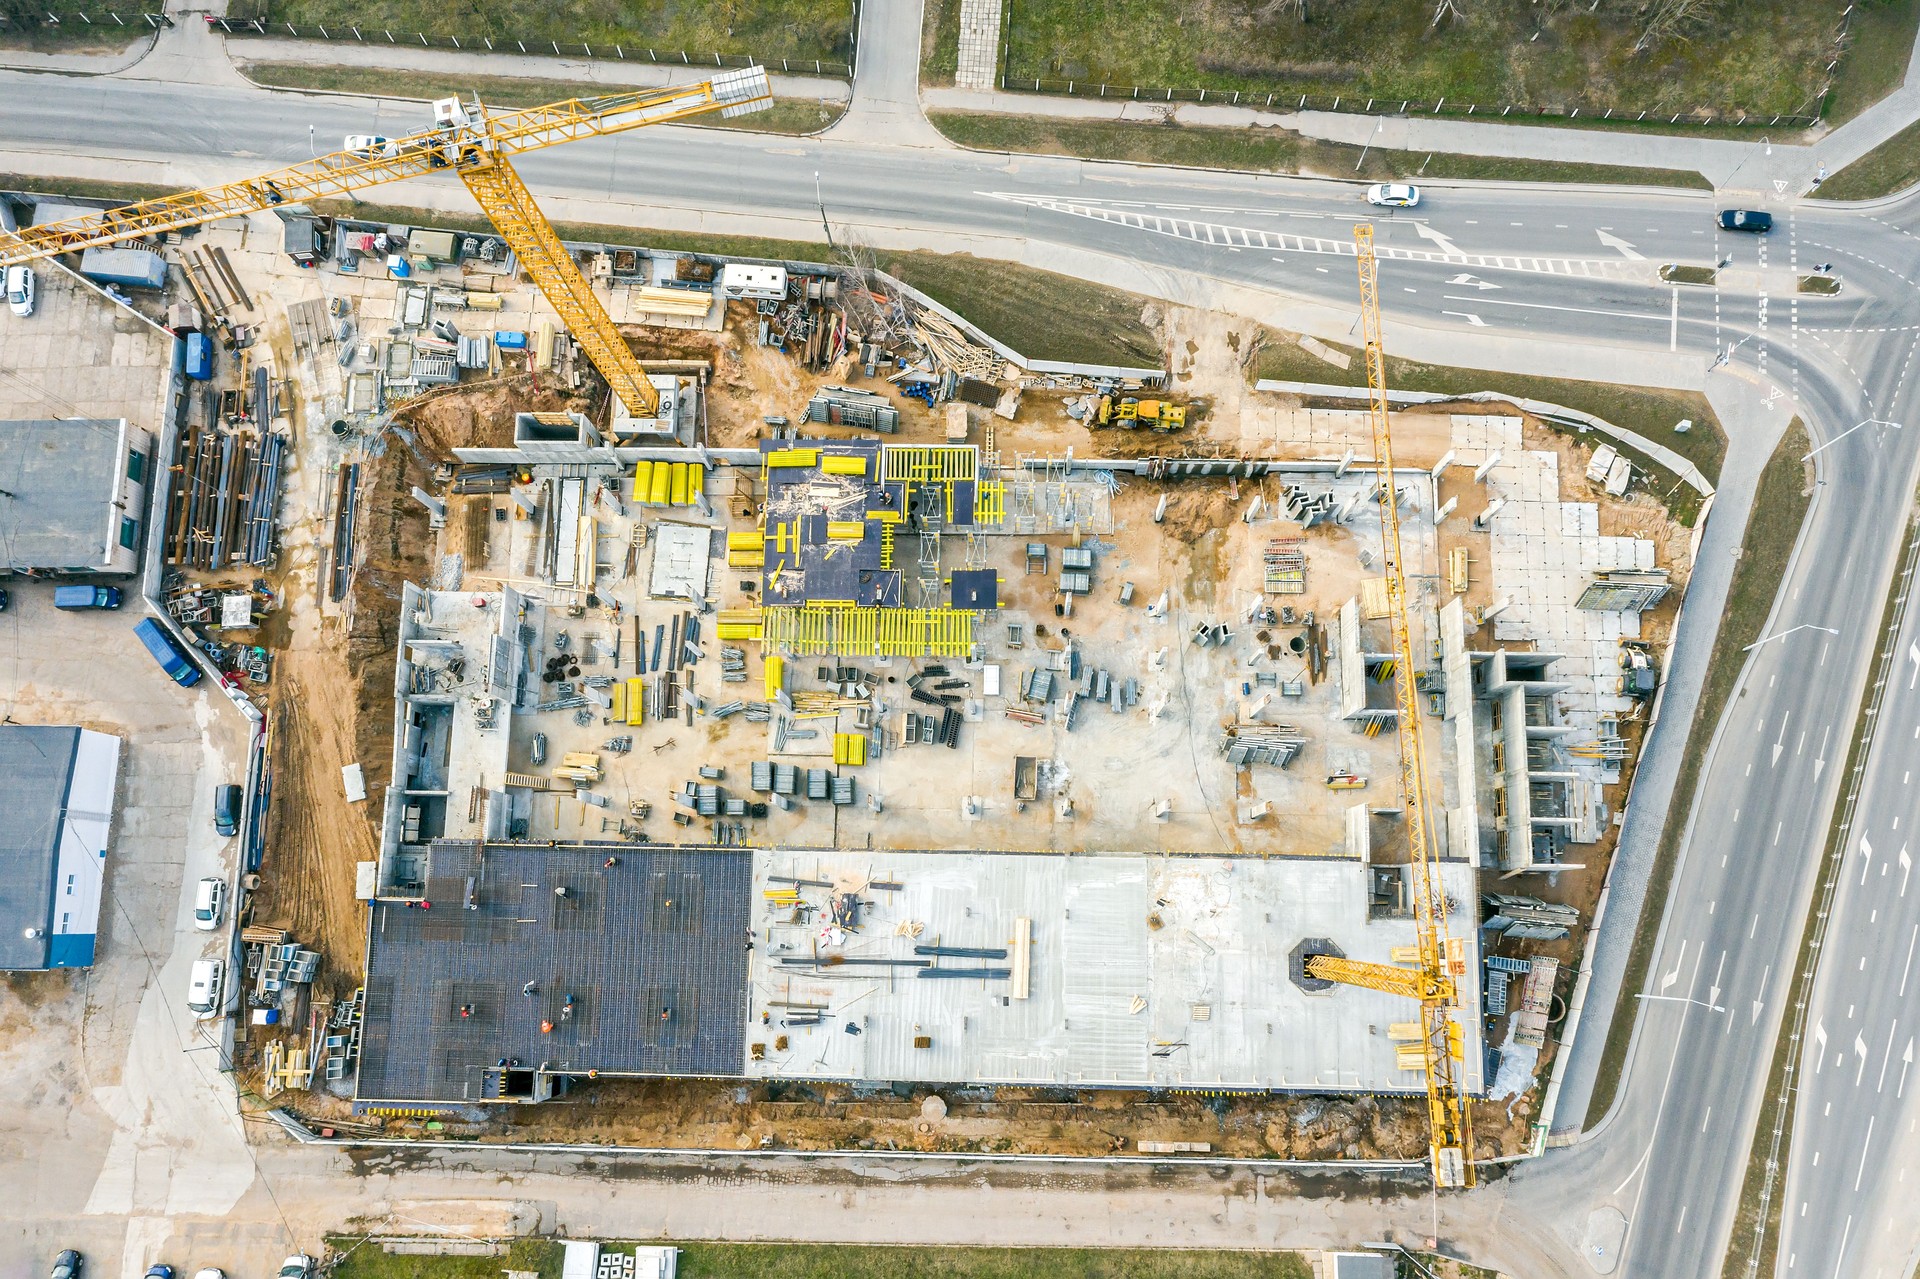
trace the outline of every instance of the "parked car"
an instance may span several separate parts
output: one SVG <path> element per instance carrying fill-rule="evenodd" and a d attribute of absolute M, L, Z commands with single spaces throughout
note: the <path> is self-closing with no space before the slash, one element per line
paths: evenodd
<path fill-rule="evenodd" d="M 236 784 L 224 784 L 217 787 L 215 792 L 214 821 L 216 832 L 223 837 L 230 837 L 237 834 L 243 797 L 243 788 Z"/>
<path fill-rule="evenodd" d="M 15 316 L 26 317 L 31 316 L 35 308 L 37 295 L 37 278 L 32 268 L 27 266 L 7 267 L 4 274 L 5 291 L 9 307 Z"/>
<path fill-rule="evenodd" d="M 1770 214 L 1763 211 L 1728 209 L 1719 213 L 1719 224 L 1722 229 L 1756 233 L 1765 233 L 1771 230 L 1774 221 Z"/>
<path fill-rule="evenodd" d="M 195 1272 L 194 1279 L 226 1279 L 224 1271 L 217 1267 L 203 1267 Z"/>
<path fill-rule="evenodd" d="M 347 135 L 343 141 L 343 149 L 359 158 L 390 158 L 399 155 L 399 145 L 386 137 L 379 135 Z"/>
<path fill-rule="evenodd" d="M 1368 204 L 1384 207 L 1400 207 L 1409 208 L 1417 206 L 1420 201 L 1420 192 L 1416 186 L 1405 184 L 1376 184 L 1369 187 L 1366 193 Z"/>
<path fill-rule="evenodd" d="M 110 586 L 69 585 L 55 587 L 53 594 L 54 608 L 70 610 L 101 609 L 116 609 L 122 606 L 123 596 L 121 588 Z"/>
<path fill-rule="evenodd" d="M 175 1279 L 175 1272 L 172 1266 L 161 1263 L 157 1263 L 148 1267 L 145 1273 L 144 1279 Z"/>
<path fill-rule="evenodd" d="M 50 1279 L 79 1279 L 83 1269 L 83 1258 L 76 1250 L 65 1249 L 56 1256 L 50 1274 Z"/>
<path fill-rule="evenodd" d="M 148 618 L 135 625 L 135 634 L 167 675 L 182 687 L 192 687 L 201 681 L 203 674 L 156 619 Z"/>
<path fill-rule="evenodd" d="M 194 907 L 194 927 L 201 931 L 213 931 L 218 928 L 224 913 L 226 882 L 218 877 L 207 877 L 200 880 L 197 886 Z"/>
<path fill-rule="evenodd" d="M 220 1017 L 223 1007 L 224 962 L 216 958 L 195 961 L 191 968 L 187 1006 L 201 1021 Z"/>
<path fill-rule="evenodd" d="M 5 612 L 10 604 L 10 592 L 5 589 L 0 589 L 0 612 Z"/>
<path fill-rule="evenodd" d="M 312 1257 L 305 1254 L 293 1254 L 285 1259 L 278 1273 L 279 1279 L 311 1279 L 315 1263 Z"/>

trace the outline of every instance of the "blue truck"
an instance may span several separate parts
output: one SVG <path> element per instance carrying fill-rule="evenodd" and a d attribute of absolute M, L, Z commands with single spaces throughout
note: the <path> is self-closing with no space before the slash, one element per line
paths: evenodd
<path fill-rule="evenodd" d="M 161 624 L 153 618 L 147 618 L 135 626 L 135 634 L 167 675 L 182 687 L 191 687 L 202 681 L 202 673 Z"/>
<path fill-rule="evenodd" d="M 118 609 L 124 601 L 121 588 L 110 586 L 70 585 L 56 587 L 53 593 L 53 604 L 56 609 L 71 610 L 104 609 Z"/>

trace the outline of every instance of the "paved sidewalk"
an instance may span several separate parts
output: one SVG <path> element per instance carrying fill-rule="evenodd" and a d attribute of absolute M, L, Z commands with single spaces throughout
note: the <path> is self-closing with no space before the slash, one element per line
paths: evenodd
<path fill-rule="evenodd" d="M 573 58 L 439 49 L 372 42 L 304 40 L 232 36 L 224 40 L 226 58 L 243 67 L 250 62 L 403 70 L 448 75 L 449 92 L 459 89 L 459 76 L 481 75 L 605 84 L 611 89 L 665 86 L 698 82 L 710 78 L 718 69 L 711 66 L 657 64 L 633 60 Z M 777 97 L 846 102 L 850 94 L 848 82 L 839 78 L 776 74 L 769 77 Z"/>
<path fill-rule="evenodd" d="M 922 0 L 861 0 L 852 103 L 847 113 L 827 133 L 835 139 L 945 149 L 954 146 L 927 121 L 920 105 L 919 74 L 922 27 Z"/>

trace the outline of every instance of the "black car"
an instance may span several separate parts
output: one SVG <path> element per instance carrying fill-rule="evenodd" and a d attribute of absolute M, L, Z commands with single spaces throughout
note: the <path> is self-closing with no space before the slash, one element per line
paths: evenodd
<path fill-rule="evenodd" d="M 1720 212 L 1719 223 L 1722 229 L 1755 233 L 1765 233 L 1771 230 L 1774 221 L 1770 214 L 1763 211 L 1728 209 Z"/>
<path fill-rule="evenodd" d="M 76 1250 L 68 1249 L 59 1253 L 54 1260 L 49 1279 L 79 1279 L 84 1265 L 81 1256 Z"/>
<path fill-rule="evenodd" d="M 243 794 L 242 786 L 234 784 L 224 784 L 216 788 L 213 819 L 217 834 L 223 837 L 231 837 L 238 831 Z"/>

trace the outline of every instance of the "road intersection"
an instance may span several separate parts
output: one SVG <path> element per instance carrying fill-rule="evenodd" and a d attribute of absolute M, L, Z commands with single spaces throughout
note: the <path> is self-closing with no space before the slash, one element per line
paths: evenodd
<path fill-rule="evenodd" d="M 1106 1171 L 887 1166 L 866 1173 L 790 1162 L 689 1171 L 680 1159 L 618 1175 L 655 1178 L 659 1216 L 613 1204 L 572 1174 L 614 1175 L 593 1156 L 462 1153 L 359 1160 L 317 1147 L 263 1146 L 260 1183 L 229 1214 L 271 1235 L 285 1221 L 367 1214 L 407 1196 L 538 1198 L 614 1233 L 755 1233 L 715 1199 L 745 1180 L 809 1213 L 807 1229 L 878 1238 L 860 1214 L 1002 1214 L 1002 1236 L 1279 1245 L 1425 1233 L 1516 1275 L 1716 1276 L 1733 1237 L 1735 1205 L 1777 1035 L 1793 1021 L 1785 1000 L 1832 810 L 1853 783 L 1845 765 L 1881 613 L 1920 477 L 1913 356 L 1920 343 L 1920 199 L 1860 208 L 1801 202 L 1763 182 L 1743 194 L 1434 183 L 1417 211 L 1368 211 L 1351 183 L 966 152 L 941 145 L 912 104 L 913 59 L 880 54 L 919 46 L 915 6 L 869 3 L 869 21 L 898 28 L 866 43 L 853 112 L 827 136 L 807 140 L 669 127 L 528 156 L 520 167 L 560 220 L 816 238 L 816 172 L 834 226 L 883 248 L 932 248 L 1021 261 L 1174 300 L 1234 310 L 1331 340 L 1347 339 L 1355 314 L 1351 224 L 1370 214 L 1378 227 L 1390 350 L 1431 362 L 1707 390 L 1732 442 L 1698 558 L 1660 729 L 1650 742 L 1621 844 L 1609 925 L 1595 962 L 1556 1128 L 1579 1126 L 1678 759 L 1687 749 L 1710 752 L 1616 1106 L 1594 1130 L 1470 1194 L 1439 1199 L 1291 1184 L 1247 1173 L 1143 1185 Z M 1920 1167 L 1920 1078 L 1908 1079 L 1920 1015 L 1904 1004 L 1920 922 L 1920 889 L 1905 891 L 1919 837 L 1906 799 L 1920 750 L 1920 615 L 1904 614 L 1894 645 L 1899 654 L 1860 778 L 1851 838 L 1806 1019 L 1805 1068 L 1789 1165 L 1780 1186 L 1785 1274 L 1907 1276 L 1920 1249 L 1920 1225 L 1896 1210 L 1908 1168 Z M 197 184 L 307 157 L 310 133 L 395 132 L 418 124 L 420 103 L 268 93 L 237 83 L 0 73 L 0 163 L 15 173 Z M 1794 415 L 1815 437 L 1813 509 L 1765 633 L 1711 746 L 1683 739 L 1761 465 Z M 84 1218 L 86 1199 L 8 1180 L 7 1219 Z M 1770 238 L 1731 236 L 1714 224 L 1719 202 L 1770 208 L 1779 222 Z M 466 210 L 458 184 L 415 181 L 390 192 L 394 203 Z M 1835 297 L 1797 294 L 1797 277 L 1828 261 L 1844 287 Z M 1666 284 L 1657 272 L 1666 263 L 1717 269 L 1714 286 Z"/>

